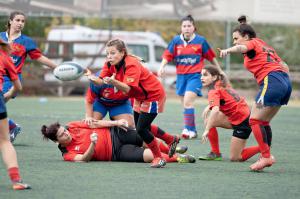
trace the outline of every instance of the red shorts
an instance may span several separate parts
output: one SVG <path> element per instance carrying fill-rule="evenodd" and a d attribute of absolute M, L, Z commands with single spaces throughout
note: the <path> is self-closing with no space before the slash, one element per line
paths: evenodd
<path fill-rule="evenodd" d="M 140 113 L 140 112 L 151 113 L 159 113 L 163 112 L 166 99 L 165 95 L 163 98 L 162 98 L 158 101 L 140 101 L 135 99 L 134 102 L 133 107 L 134 111 Z"/>

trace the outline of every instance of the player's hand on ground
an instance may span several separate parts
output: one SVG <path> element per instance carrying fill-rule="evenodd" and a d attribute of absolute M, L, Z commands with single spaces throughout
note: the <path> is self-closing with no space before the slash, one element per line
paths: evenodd
<path fill-rule="evenodd" d="M 226 49 L 222 49 L 218 48 L 217 49 L 219 52 L 219 57 L 222 58 L 226 57 L 229 53 L 230 52 Z"/>
<path fill-rule="evenodd" d="M 92 141 L 95 145 L 97 143 L 98 137 L 97 133 L 93 132 L 90 136 L 91 143 Z"/>
<path fill-rule="evenodd" d="M 203 134 L 202 135 L 201 141 L 203 144 L 207 142 L 208 140 L 208 136 L 209 130 L 205 130 Z"/>

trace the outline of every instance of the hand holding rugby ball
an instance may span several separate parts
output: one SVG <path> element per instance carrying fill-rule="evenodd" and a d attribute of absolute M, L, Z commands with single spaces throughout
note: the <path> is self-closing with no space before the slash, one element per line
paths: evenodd
<path fill-rule="evenodd" d="M 84 73 L 84 69 L 78 64 L 74 62 L 63 62 L 54 69 L 53 73 L 56 78 L 62 81 L 70 81 L 75 80 L 82 76 Z"/>

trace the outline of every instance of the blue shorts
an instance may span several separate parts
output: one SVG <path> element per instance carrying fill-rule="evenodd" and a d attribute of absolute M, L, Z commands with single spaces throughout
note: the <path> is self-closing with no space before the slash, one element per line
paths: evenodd
<path fill-rule="evenodd" d="M 99 102 L 100 101 L 95 101 L 93 105 L 93 110 L 94 112 L 98 112 L 102 114 L 103 118 L 106 116 L 107 112 L 109 112 L 109 116 L 112 117 L 122 114 L 133 114 L 133 111 L 131 103 L 130 103 L 128 99 L 126 102 L 120 105 L 112 106 L 106 106 Z"/>
<path fill-rule="evenodd" d="M 264 79 L 264 80 L 260 85 L 260 89 L 258 94 L 256 97 L 256 103 L 259 104 L 266 106 L 277 106 L 286 105 L 288 102 L 291 95 L 292 89 L 291 82 L 287 73 L 276 71 L 277 72 L 272 72 L 267 75 Z"/>
<path fill-rule="evenodd" d="M 13 85 L 10 78 L 7 76 L 3 76 L 3 93 L 4 93 L 8 92 Z M 18 74 L 18 76 L 20 80 L 21 82 L 22 80 L 22 75 L 20 74 Z"/>
<path fill-rule="evenodd" d="M 7 118 L 7 110 L 5 105 L 5 101 L 3 95 L 3 93 L 4 92 L 0 91 L 0 120 Z"/>
<path fill-rule="evenodd" d="M 201 74 L 199 73 L 195 73 L 193 74 L 179 74 L 177 75 L 176 86 L 176 94 L 180 96 L 184 96 L 186 91 L 191 91 L 195 93 L 199 96 L 202 96 L 201 88 L 202 88 L 201 78 Z"/>

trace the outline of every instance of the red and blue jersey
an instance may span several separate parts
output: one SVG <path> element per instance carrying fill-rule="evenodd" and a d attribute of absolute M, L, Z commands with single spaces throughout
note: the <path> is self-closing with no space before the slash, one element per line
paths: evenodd
<path fill-rule="evenodd" d="M 36 43 L 29 37 L 25 35 L 22 34 L 12 42 L 10 44 L 12 50 L 10 55 L 12 58 L 18 74 L 22 73 L 22 68 L 24 65 L 27 55 L 29 55 L 31 59 L 37 59 L 41 57 L 42 55 L 41 51 L 38 48 Z M 0 38 L 4 41 L 8 42 L 8 36 L 7 32 L 1 32 L 0 34 Z"/>
<path fill-rule="evenodd" d="M 113 85 L 104 84 L 99 86 L 92 83 L 90 83 L 90 87 L 88 89 L 86 95 L 86 101 L 92 104 L 97 100 L 98 101 L 105 106 L 109 106 L 109 107 L 123 104 L 127 101 L 129 97 L 121 91 L 116 89 Z"/>
<path fill-rule="evenodd" d="M 254 38 L 250 40 L 244 45 L 246 45 L 248 50 L 244 55 L 244 65 L 246 68 L 248 70 L 253 74 L 258 83 L 261 83 L 266 76 L 271 72 L 274 71 L 278 71 L 287 72 L 285 68 L 283 66 L 284 63 L 273 48 L 268 45 L 262 40 L 258 38 Z"/>
<path fill-rule="evenodd" d="M 200 73 L 204 65 L 204 59 L 211 61 L 216 57 L 214 52 L 204 37 L 197 34 L 195 34 L 193 38 L 188 42 L 184 40 L 182 35 L 175 36 L 169 44 L 167 49 L 163 52 L 163 58 L 169 62 L 173 60 L 175 61 L 177 72 L 177 74 L 185 74 Z"/>
<path fill-rule="evenodd" d="M 0 91 L 2 91 L 3 81 L 3 75 L 7 75 L 9 78 L 9 79 L 13 81 L 18 79 L 18 78 L 15 67 L 10 56 L 6 52 L 1 49 L 0 50 Z"/>

